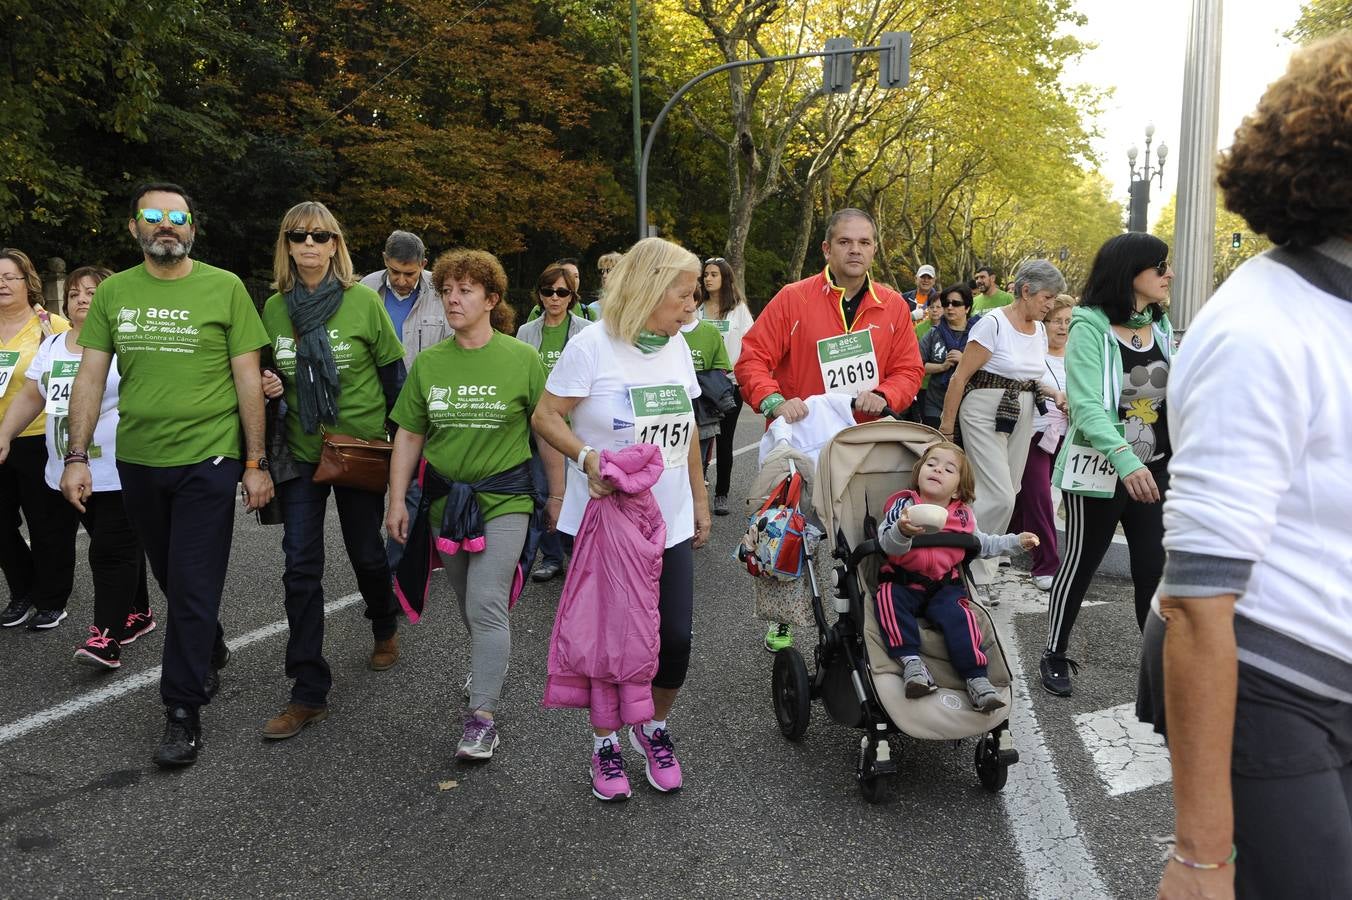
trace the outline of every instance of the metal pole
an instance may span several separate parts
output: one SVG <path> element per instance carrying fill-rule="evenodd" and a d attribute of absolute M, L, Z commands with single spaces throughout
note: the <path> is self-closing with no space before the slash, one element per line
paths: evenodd
<path fill-rule="evenodd" d="M 640 77 L 638 15 L 638 0 L 631 0 L 630 23 L 631 57 L 631 86 L 633 161 L 635 169 L 636 185 L 636 205 L 637 227 L 640 236 L 646 235 L 646 211 L 643 203 L 638 197 L 642 176 L 641 90 Z"/>
<path fill-rule="evenodd" d="M 647 172 L 656 135 L 669 112 L 684 94 L 700 82 L 718 73 L 736 68 L 774 63 L 799 59 L 877 52 L 884 50 L 882 45 L 826 51 L 818 51 L 745 60 L 736 60 L 711 68 L 689 80 L 677 90 L 661 109 L 651 125 L 642 150 L 638 184 L 638 236 L 640 240 L 647 236 Z"/>
<path fill-rule="evenodd" d="M 1177 268 L 1173 285 L 1170 317 L 1177 332 L 1184 331 L 1213 290 L 1215 211 L 1215 157 L 1217 148 L 1222 20 L 1222 0 L 1192 0 L 1184 75 L 1174 255 Z"/>

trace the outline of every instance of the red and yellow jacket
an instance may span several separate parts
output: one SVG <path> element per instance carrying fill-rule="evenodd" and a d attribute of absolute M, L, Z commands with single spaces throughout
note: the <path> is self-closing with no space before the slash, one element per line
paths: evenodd
<path fill-rule="evenodd" d="M 879 369 L 878 391 L 885 397 L 889 407 L 899 413 L 911 406 L 924 374 L 907 302 L 894 289 L 869 280 L 851 329 L 846 328 L 843 307 L 845 291 L 830 281 L 828 269 L 818 275 L 784 286 L 769 303 L 743 338 L 741 354 L 734 369 L 742 394 L 757 410 L 764 399 L 777 392 L 787 399 L 804 398 L 825 393 L 816 343 L 824 338 L 870 329 Z"/>

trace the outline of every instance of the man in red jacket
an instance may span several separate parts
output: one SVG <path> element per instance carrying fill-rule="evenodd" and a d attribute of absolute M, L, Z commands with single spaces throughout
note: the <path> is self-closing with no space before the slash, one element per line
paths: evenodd
<path fill-rule="evenodd" d="M 821 274 L 782 287 L 745 335 L 735 372 L 744 397 L 764 415 L 796 422 L 807 416 L 806 397 L 827 393 L 845 393 L 855 398 L 856 413 L 875 417 L 888 407 L 899 411 L 910 407 L 924 373 L 906 301 L 893 288 L 872 282 L 868 272 L 877 248 L 876 226 L 864 211 L 847 207 L 831 215 L 822 249 L 827 265 Z"/>
<path fill-rule="evenodd" d="M 827 393 L 845 393 L 854 398 L 856 418 L 877 416 L 887 408 L 900 412 L 912 405 L 924 372 L 906 300 L 891 287 L 874 283 L 868 274 L 878 245 L 875 222 L 862 210 L 849 208 L 836 211 L 830 218 L 822 248 L 827 263 L 821 274 L 784 286 L 765 308 L 743 339 L 741 353 L 734 368 L 743 397 L 766 417 L 781 417 L 790 424 L 807 417 L 806 397 Z M 766 637 L 766 649 L 774 652 L 791 645 L 792 639 L 787 625 L 772 626 Z"/>

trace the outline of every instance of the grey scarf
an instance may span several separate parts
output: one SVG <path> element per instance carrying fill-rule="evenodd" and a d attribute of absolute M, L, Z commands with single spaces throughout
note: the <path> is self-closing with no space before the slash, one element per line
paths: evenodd
<path fill-rule="evenodd" d="M 305 433 L 314 435 L 321 423 L 333 425 L 336 421 L 338 411 L 337 398 L 340 392 L 339 375 L 332 353 L 327 326 L 328 321 L 337 311 L 342 301 L 344 289 L 331 272 L 312 293 L 297 279 L 293 287 L 284 297 L 297 340 L 296 383 L 300 422 Z"/>

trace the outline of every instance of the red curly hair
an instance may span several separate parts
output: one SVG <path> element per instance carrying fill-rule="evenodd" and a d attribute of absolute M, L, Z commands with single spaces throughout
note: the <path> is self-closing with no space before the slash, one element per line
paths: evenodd
<path fill-rule="evenodd" d="M 1286 73 L 1267 89 L 1254 112 L 1245 118 L 1236 133 L 1232 147 L 1221 156 L 1218 180 L 1228 208 L 1244 218 L 1255 232 L 1268 236 L 1274 243 L 1296 249 L 1317 245 L 1332 236 L 1352 236 L 1352 32 L 1346 32 L 1299 50 L 1292 58 Z"/>

